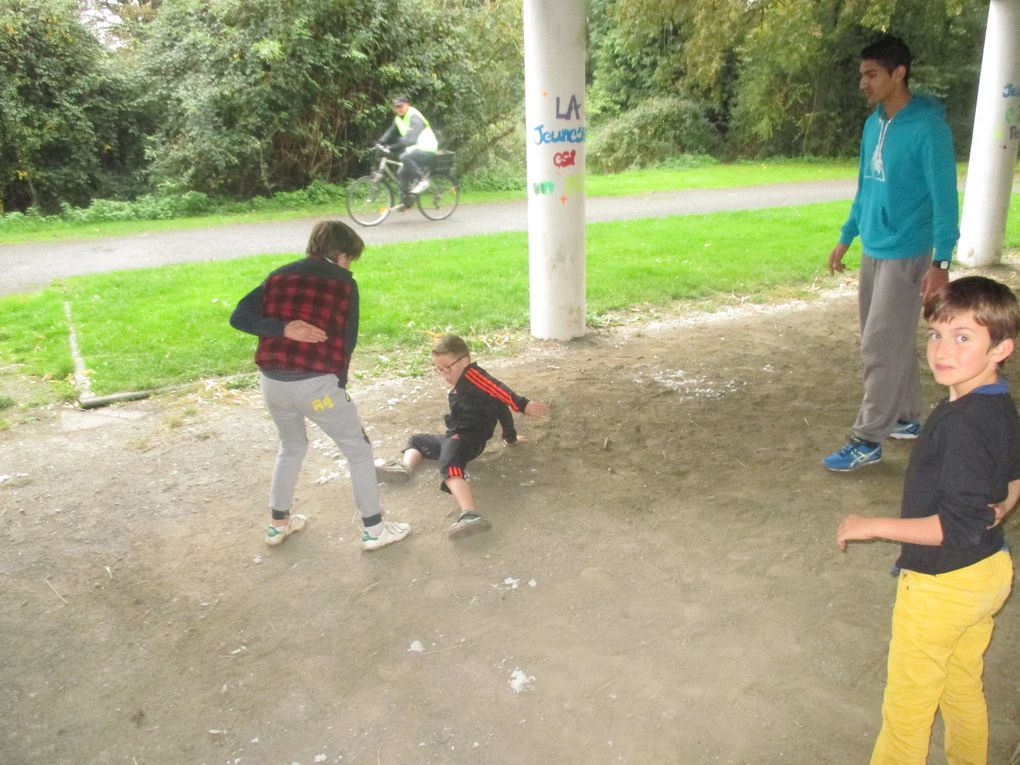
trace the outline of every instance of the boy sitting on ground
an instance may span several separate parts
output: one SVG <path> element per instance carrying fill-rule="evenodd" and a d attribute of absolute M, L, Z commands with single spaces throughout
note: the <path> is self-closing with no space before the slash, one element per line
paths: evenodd
<path fill-rule="evenodd" d="M 941 709 L 945 728 L 945 750 L 949 763 L 987 763 L 988 720 L 982 682 L 983 657 L 992 636 L 994 614 L 1002 607 L 1011 589 L 1013 569 L 1000 522 L 1020 498 L 1020 419 L 1006 383 L 999 376 L 999 366 L 1014 351 L 1014 339 L 1020 329 L 1020 309 L 1009 287 L 977 275 L 956 280 L 939 289 L 925 302 L 924 316 L 928 323 L 927 359 L 936 381 L 949 387 L 949 396 L 931 412 L 908 461 L 900 519 L 848 515 L 837 530 L 837 544 L 845 551 L 848 541 L 880 539 L 902 542 L 898 586 L 893 615 L 881 728 L 871 759 L 871 765 L 924 765 L 936 709 Z"/>
<path fill-rule="evenodd" d="M 466 342 L 458 336 L 448 335 L 442 338 L 432 350 L 432 359 L 435 369 L 451 387 L 448 397 L 450 412 L 445 418 L 447 429 L 445 435 L 419 434 L 411 436 L 399 460 L 377 467 L 377 476 L 381 481 L 407 482 L 424 459 L 437 460 L 442 478 L 440 489 L 452 495 L 458 504 L 461 513 L 449 532 L 453 539 L 490 529 L 490 523 L 477 512 L 472 492 L 464 473 L 468 463 L 480 455 L 494 432 L 497 421 L 501 424 L 503 440 L 510 445 L 526 440 L 516 434 L 511 410 L 533 417 L 544 417 L 550 410 L 546 404 L 519 396 L 472 361 Z"/>

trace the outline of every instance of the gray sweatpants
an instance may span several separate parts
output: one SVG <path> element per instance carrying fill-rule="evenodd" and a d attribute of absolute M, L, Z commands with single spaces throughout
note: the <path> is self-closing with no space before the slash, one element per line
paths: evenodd
<path fill-rule="evenodd" d="M 324 375 L 305 380 L 291 381 L 277 381 L 260 374 L 261 387 L 266 405 L 278 431 L 280 444 L 274 468 L 270 496 L 270 510 L 286 512 L 291 509 L 299 470 L 307 451 L 306 418 L 318 425 L 337 445 L 347 460 L 351 476 L 355 502 L 365 527 L 380 523 L 382 514 L 372 448 L 358 416 L 355 406 L 346 391 L 338 386 L 336 375 Z"/>
<path fill-rule="evenodd" d="M 931 252 L 904 259 L 877 259 L 863 254 L 859 276 L 859 314 L 861 330 L 861 348 L 864 370 L 864 395 L 852 433 L 860 439 L 881 443 L 887 438 L 898 420 L 915 420 L 919 418 L 921 405 L 916 343 L 918 320 L 922 304 L 921 281 L 931 262 Z"/>

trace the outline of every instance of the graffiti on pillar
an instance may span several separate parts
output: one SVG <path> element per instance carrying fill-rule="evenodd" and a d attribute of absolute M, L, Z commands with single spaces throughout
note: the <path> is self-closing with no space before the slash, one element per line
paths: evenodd
<path fill-rule="evenodd" d="M 565 205 L 569 199 L 571 195 L 582 193 L 584 186 L 584 180 L 583 175 L 570 175 L 563 178 L 563 182 L 562 186 L 563 192 L 560 197 L 560 202 Z"/>
<path fill-rule="evenodd" d="M 583 192 L 583 177 L 566 175 L 572 169 L 576 170 L 578 162 L 578 149 L 568 147 L 586 142 L 586 129 L 583 123 L 581 99 L 575 94 L 568 91 L 568 95 L 554 95 L 543 89 L 542 96 L 551 100 L 546 102 L 546 109 L 554 107 L 555 111 L 550 116 L 547 111 L 548 122 L 529 128 L 529 132 L 533 132 L 533 146 L 549 146 L 549 154 L 543 154 L 544 161 L 550 161 L 556 177 L 550 180 L 540 179 L 531 183 L 531 191 L 535 197 L 547 196 L 551 199 L 558 199 L 561 204 L 567 204 L 571 196 Z M 564 122 L 573 123 L 563 127 Z M 551 103 L 553 97 L 556 103 Z"/>
<path fill-rule="evenodd" d="M 581 120 L 580 109 L 579 103 L 575 95 L 571 95 L 565 111 L 561 111 L 561 99 L 558 95 L 556 98 L 556 115 L 557 119 L 566 120 Z"/>
<path fill-rule="evenodd" d="M 535 139 L 536 145 L 560 143 L 585 143 L 586 131 L 583 125 L 570 128 L 548 129 L 544 123 L 533 128 L 536 134 Z M 581 104 L 576 95 L 572 94 L 567 98 L 557 95 L 555 99 L 555 120 L 574 122 L 582 122 Z M 544 95 L 548 95 L 548 91 L 543 91 Z"/>
<path fill-rule="evenodd" d="M 996 137 L 1002 139 L 1007 142 L 1011 142 L 1020 139 L 1020 106 L 1010 106 L 1006 109 L 1005 116 L 1005 131 L 996 131 Z M 1008 143 L 1004 143 L 1001 148 L 1008 149 Z"/>
<path fill-rule="evenodd" d="M 572 193 L 580 193 L 584 187 L 584 181 L 583 176 L 573 175 L 564 178 L 563 188 L 565 192 Z"/>
<path fill-rule="evenodd" d="M 584 179 L 582 175 L 571 175 L 563 177 L 558 185 L 556 181 L 550 180 L 536 181 L 531 184 L 531 190 L 535 196 L 554 196 L 559 188 L 560 193 L 560 201 L 565 203 L 570 195 L 581 193 L 584 188 Z"/>
<path fill-rule="evenodd" d="M 575 164 L 576 156 L 576 150 L 572 150 L 568 151 L 558 152 L 553 155 L 553 165 L 558 168 L 562 168 L 576 165 Z"/>
<path fill-rule="evenodd" d="M 1010 82 L 1004 87 L 1002 91 L 1002 97 L 1005 98 L 1016 97 L 1020 97 L 1020 91 L 1015 87 L 1014 83 Z"/>
<path fill-rule="evenodd" d="M 554 130 L 546 130 L 544 123 L 534 128 L 537 135 L 535 141 L 536 145 L 556 143 L 583 143 L 585 140 L 585 129 L 583 126 L 578 128 Z"/>

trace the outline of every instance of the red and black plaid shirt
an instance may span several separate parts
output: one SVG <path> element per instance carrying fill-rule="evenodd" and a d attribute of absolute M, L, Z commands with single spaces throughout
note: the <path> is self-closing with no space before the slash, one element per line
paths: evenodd
<path fill-rule="evenodd" d="M 239 303 L 232 322 L 237 328 L 260 336 L 254 362 L 262 369 L 292 372 L 327 373 L 337 374 L 341 385 L 345 385 L 352 352 L 357 339 L 358 315 L 358 286 L 348 270 L 318 258 L 306 258 L 282 267 L 271 273 L 263 283 Z M 327 339 L 320 343 L 300 342 L 283 337 L 283 326 L 292 320 L 302 320 L 326 331 Z M 261 302 L 260 317 L 251 316 L 257 309 L 257 301 Z"/>

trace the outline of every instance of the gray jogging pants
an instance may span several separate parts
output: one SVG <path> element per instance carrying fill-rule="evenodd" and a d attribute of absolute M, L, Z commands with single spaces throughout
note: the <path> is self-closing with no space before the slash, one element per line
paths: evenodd
<path fill-rule="evenodd" d="M 861 348 L 864 370 L 864 395 L 852 432 L 858 438 L 880 443 L 886 440 L 898 420 L 915 420 L 919 418 L 921 407 L 916 341 L 918 321 L 922 304 L 921 281 L 931 262 L 931 252 L 926 252 L 916 257 L 901 259 L 877 259 L 863 254 L 859 275 L 859 315 L 861 331 Z"/>
<path fill-rule="evenodd" d="M 280 444 L 274 468 L 270 493 L 270 509 L 285 512 L 291 510 L 298 474 L 307 451 L 306 418 L 318 425 L 337 445 L 348 462 L 355 502 L 365 526 L 371 526 L 381 521 L 382 515 L 372 447 L 358 416 L 355 406 L 345 389 L 338 387 L 336 375 L 325 375 L 299 381 L 277 381 L 260 374 L 262 392 L 268 410 L 278 430 Z"/>

